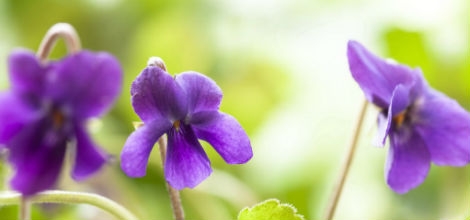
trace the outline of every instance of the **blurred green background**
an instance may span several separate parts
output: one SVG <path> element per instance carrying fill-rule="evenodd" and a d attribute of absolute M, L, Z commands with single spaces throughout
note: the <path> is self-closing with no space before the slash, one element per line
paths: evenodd
<path fill-rule="evenodd" d="M 187 219 L 235 219 L 239 210 L 268 198 L 278 198 L 283 202 L 292 203 L 309 219 L 321 218 L 338 173 L 363 97 L 362 92 L 352 79 L 348 70 L 346 55 L 346 44 L 349 39 L 357 40 L 379 55 L 393 58 L 414 67 L 420 66 L 431 85 L 457 100 L 465 109 L 470 110 L 470 49 L 469 45 L 470 5 L 469 0 L 400 0 L 396 1 L 356 0 L 259 0 L 192 0 L 188 1 L 152 0 L 68 0 L 2 0 L 0 4 L 0 86 L 2 90 L 8 89 L 7 58 L 12 48 L 25 47 L 35 51 L 48 28 L 58 22 L 68 22 L 75 27 L 81 38 L 83 48 L 96 51 L 109 51 L 121 61 L 125 75 L 123 90 L 115 108 L 100 121 L 94 122 L 91 130 L 97 143 L 116 157 L 113 161 L 90 179 L 80 183 L 72 181 L 66 168 L 58 185 L 59 189 L 93 192 L 106 196 L 127 207 L 142 219 L 171 219 L 172 215 L 164 183 L 158 152 L 152 152 L 146 178 L 132 179 L 125 176 L 119 168 L 119 153 L 128 135 L 133 131 L 132 122 L 138 120 L 130 105 L 129 87 L 131 82 L 145 66 L 149 56 L 161 56 L 171 74 L 193 69 L 212 77 L 225 92 L 221 110 L 235 116 L 250 135 L 255 156 L 248 164 L 235 166 L 225 164 L 210 146 L 205 145 L 215 172 L 205 181 L 194 189 L 183 189 L 182 197 Z M 385 184 L 383 170 L 387 149 L 374 148 L 371 143 L 376 130 L 375 122 L 377 109 L 369 108 L 358 151 L 337 210 L 336 219 L 463 219 L 470 214 L 470 167 L 457 168 L 433 166 L 425 182 L 404 196 L 396 194 Z M 34 205 L 32 219 L 114 219 L 108 214 L 88 205 Z M 17 206 L 0 207 L 0 219 L 16 219 Z M 50 58 L 57 59 L 66 54 L 64 43 L 59 41 Z M 1 165 L 3 176 L 0 177 L 5 189 L 11 172 L 6 165 Z"/>

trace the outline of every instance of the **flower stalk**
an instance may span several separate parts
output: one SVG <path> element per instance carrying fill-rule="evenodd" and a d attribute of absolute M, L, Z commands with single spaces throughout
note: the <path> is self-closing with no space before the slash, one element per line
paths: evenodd
<path fill-rule="evenodd" d="M 368 100 L 364 100 L 358 119 L 356 123 L 355 130 L 351 141 L 349 145 L 348 151 L 344 160 L 343 165 L 340 172 L 340 175 L 335 185 L 335 187 L 331 196 L 324 219 L 328 220 L 333 219 L 337 205 L 342 192 L 343 187 L 347 176 L 349 172 L 352 162 L 357 146 L 363 122 L 365 117 L 368 104 Z"/>
<path fill-rule="evenodd" d="M 0 205 L 14 205 L 26 203 L 51 203 L 74 204 L 88 204 L 99 208 L 111 214 L 119 219 L 128 220 L 137 220 L 137 218 L 130 212 L 122 206 L 115 202 L 105 197 L 96 194 L 79 192 L 75 192 L 55 190 L 48 190 L 39 193 L 31 197 L 26 201 L 22 198 L 21 194 L 14 192 L 4 192 L 0 194 Z M 24 216 L 20 216 L 20 219 L 29 219 L 29 214 L 28 217 Z"/>
<path fill-rule="evenodd" d="M 37 57 L 44 63 L 46 60 L 52 49 L 59 38 L 63 38 L 65 42 L 69 54 L 74 54 L 81 50 L 81 46 L 79 37 L 75 29 L 70 24 L 64 23 L 57 23 L 50 28 L 44 37 L 37 52 Z"/>
<path fill-rule="evenodd" d="M 179 191 L 171 186 L 167 181 L 165 181 L 170 200 L 174 218 L 176 220 L 184 220 L 184 211 L 183 209 Z M 159 146 L 159 150 L 163 169 L 165 165 L 167 143 L 166 138 L 163 136 L 158 139 L 157 143 Z M 166 66 L 163 60 L 159 57 L 150 57 L 147 63 L 147 66 L 156 66 L 166 71 Z M 134 122 L 134 128 L 137 129 L 145 124 L 142 122 Z"/>
<path fill-rule="evenodd" d="M 80 51 L 81 47 L 80 40 L 78 35 L 75 29 L 70 24 L 64 23 L 57 23 L 50 28 L 44 37 L 40 45 L 36 55 L 41 63 L 45 63 L 51 51 L 59 38 L 63 38 L 69 53 L 73 54 Z M 19 211 L 19 219 L 24 220 L 29 220 L 31 216 L 30 209 L 31 209 L 29 199 L 23 196 L 21 199 Z"/>
<path fill-rule="evenodd" d="M 179 191 L 171 186 L 168 182 L 165 181 L 169 195 L 170 200 L 171 202 L 171 206 L 173 211 L 174 219 L 177 220 L 184 220 L 184 211 L 183 209 Z M 162 136 L 158 141 L 159 149 L 162 163 L 162 167 L 164 167 L 166 155 L 166 149 L 167 143 L 165 139 L 166 138 Z"/>
<path fill-rule="evenodd" d="M 20 220 L 30 220 L 31 218 L 31 204 L 29 198 L 22 196 L 21 196 L 20 200 L 19 217 Z"/>

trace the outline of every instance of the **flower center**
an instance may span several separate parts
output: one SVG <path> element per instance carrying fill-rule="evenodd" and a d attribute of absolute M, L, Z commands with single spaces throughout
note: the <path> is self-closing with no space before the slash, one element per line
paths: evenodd
<path fill-rule="evenodd" d="M 58 110 L 54 110 L 52 113 L 52 120 L 54 128 L 61 128 L 63 125 L 65 121 L 65 117 L 63 113 L 62 112 Z"/>
<path fill-rule="evenodd" d="M 393 120 L 393 122 L 397 128 L 401 127 L 401 126 L 404 122 L 406 118 L 406 112 L 408 111 L 404 111 L 398 114 L 399 115 L 394 116 L 392 120 Z"/>
<path fill-rule="evenodd" d="M 179 131 L 180 127 L 180 121 L 178 120 L 176 120 L 173 124 L 174 129 L 177 131 Z"/>

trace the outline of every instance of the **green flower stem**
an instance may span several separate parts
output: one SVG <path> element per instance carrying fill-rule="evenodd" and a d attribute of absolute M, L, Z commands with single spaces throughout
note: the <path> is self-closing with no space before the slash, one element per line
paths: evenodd
<path fill-rule="evenodd" d="M 75 29 L 70 24 L 66 23 L 57 23 L 50 28 L 44 37 L 37 52 L 37 56 L 42 62 L 46 62 L 46 60 L 56 42 L 58 38 L 63 38 L 69 53 L 72 54 L 80 51 L 81 47 L 80 40 L 78 35 Z"/>
<path fill-rule="evenodd" d="M 335 185 L 332 196 L 330 198 L 330 202 L 327 208 L 326 214 L 324 219 L 329 220 L 333 218 L 343 187 L 351 165 L 354 154 L 356 149 L 362 126 L 368 105 L 368 101 L 364 100 L 359 116 L 351 143 L 349 145 L 348 151 L 341 170 L 340 175 Z"/>
<path fill-rule="evenodd" d="M 166 184 L 169 195 L 171 203 L 171 206 L 173 210 L 174 218 L 176 220 L 184 220 L 184 212 L 181 201 L 179 191 L 167 183 Z M 167 144 L 164 137 L 161 137 L 158 141 L 160 152 L 162 164 L 162 167 L 164 167 L 166 155 L 166 148 Z"/>
<path fill-rule="evenodd" d="M 115 202 L 105 197 L 96 194 L 79 192 L 75 192 L 55 190 L 41 192 L 28 199 L 27 203 L 56 203 L 79 204 L 88 204 L 99 208 L 113 215 L 119 219 L 126 220 L 137 220 L 137 218 L 130 212 L 122 206 Z M 23 203 L 21 194 L 14 192 L 6 192 L 0 193 L 0 206 L 7 205 L 17 205 Z M 24 218 L 21 215 L 20 218 Z"/>

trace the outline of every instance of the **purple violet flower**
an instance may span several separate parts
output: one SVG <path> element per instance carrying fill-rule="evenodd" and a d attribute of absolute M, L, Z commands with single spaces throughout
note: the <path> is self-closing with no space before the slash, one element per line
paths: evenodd
<path fill-rule="evenodd" d="M 8 149 L 9 155 L 8 159 L 12 164 L 16 172 L 11 181 L 12 188 L 27 196 L 52 187 L 58 179 L 64 159 L 67 142 L 73 142 L 75 146 L 73 151 L 75 159 L 71 176 L 76 180 L 83 180 L 101 167 L 106 162 L 106 155 L 95 145 L 86 131 L 86 120 L 101 115 L 109 108 L 121 90 L 122 73 L 118 60 L 106 53 L 94 53 L 87 51 L 82 51 L 66 57 L 61 60 L 44 64 L 31 52 L 24 50 L 17 50 L 11 54 L 8 61 L 11 86 L 11 90 L 0 93 L 0 147 Z"/>
<path fill-rule="evenodd" d="M 427 175 L 432 161 L 435 165 L 464 166 L 470 162 L 470 114 L 461 107 L 456 101 L 433 89 L 426 83 L 419 68 L 411 69 L 406 66 L 383 60 L 365 49 L 362 45 L 354 41 L 349 41 L 347 52 L 351 74 L 363 91 L 367 99 L 381 109 L 378 119 L 378 132 L 375 143 L 379 146 L 383 146 L 388 135 L 390 147 L 385 169 L 387 183 L 397 193 L 405 193 L 421 184 Z"/>
<path fill-rule="evenodd" d="M 209 160 L 198 140 L 201 139 L 211 144 L 227 163 L 232 164 L 246 163 L 252 156 L 252 151 L 250 141 L 247 135 L 235 118 L 218 110 L 222 97 L 222 91 L 213 80 L 197 72 L 184 72 L 173 77 L 159 66 L 147 66 L 133 83 L 131 88 L 132 104 L 135 111 L 145 124 L 132 133 L 128 138 L 121 154 L 121 167 L 128 176 L 135 177 L 141 177 L 145 175 L 149 155 L 154 145 L 163 134 L 167 134 L 168 141 L 167 152 L 164 167 L 165 178 L 171 186 L 177 189 L 182 189 L 186 187 L 193 188 L 210 175 L 212 171 Z"/>

